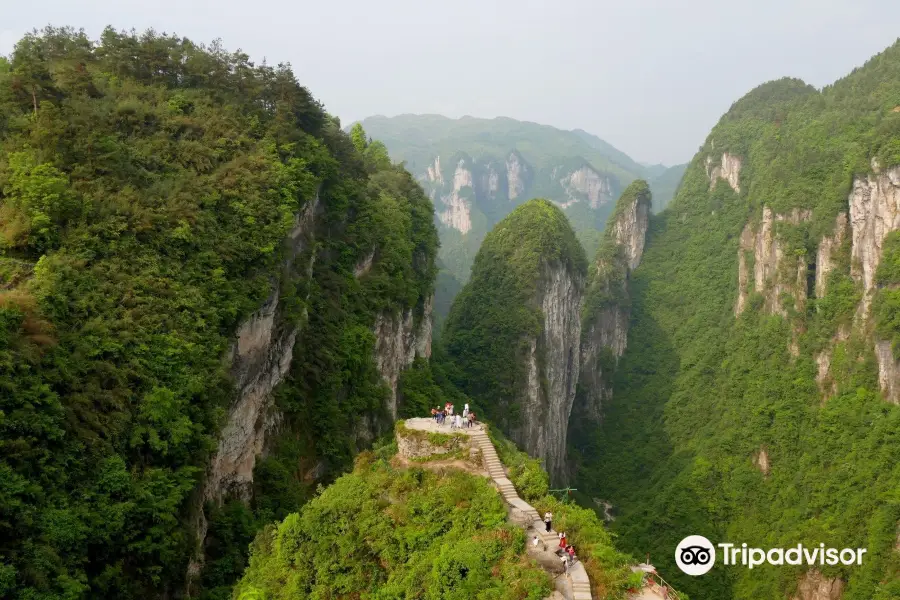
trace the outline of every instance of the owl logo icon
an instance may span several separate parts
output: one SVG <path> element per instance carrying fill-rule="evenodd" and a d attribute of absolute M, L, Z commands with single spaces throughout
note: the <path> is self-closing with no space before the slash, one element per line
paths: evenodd
<path fill-rule="evenodd" d="M 702 575 L 710 571 L 715 563 L 715 552 L 714 545 L 707 538 L 697 535 L 692 535 L 683 539 L 678 545 L 675 552 L 676 563 L 681 570 L 688 575 L 697 576 Z"/>

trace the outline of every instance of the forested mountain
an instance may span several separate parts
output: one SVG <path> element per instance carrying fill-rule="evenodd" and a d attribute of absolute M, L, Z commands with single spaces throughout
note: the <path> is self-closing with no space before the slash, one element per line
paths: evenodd
<path fill-rule="evenodd" d="M 613 392 L 604 402 L 602 427 L 572 442 L 582 461 L 578 487 L 617 506 L 616 530 L 627 551 L 650 552 L 651 560 L 693 598 L 833 600 L 881 600 L 900 597 L 900 328 L 898 322 L 900 231 L 900 41 L 840 81 L 819 91 L 793 78 L 763 84 L 735 103 L 718 123 L 688 167 L 675 199 L 662 214 L 651 218 L 644 258 L 629 280 L 631 332 L 613 375 L 603 381 Z M 846 566 L 715 569 L 704 577 L 677 576 L 672 550 L 687 533 L 762 548 L 806 546 L 869 549 L 862 566 Z"/>
<path fill-rule="evenodd" d="M 448 274 L 463 284 L 467 281 L 472 263 L 487 232 L 518 205 L 534 197 L 547 198 L 560 206 L 568 217 L 588 255 L 593 257 L 615 200 L 630 182 L 638 178 L 648 179 L 653 190 L 656 210 L 665 206 L 674 193 L 684 166 L 645 168 L 603 140 L 582 130 L 566 131 L 549 126 L 505 118 L 483 119 L 468 117 L 452 119 L 437 115 L 402 115 L 390 118 L 379 116 L 365 119 L 362 124 L 373 137 L 384 142 L 394 160 L 405 161 L 407 167 L 420 181 L 434 202 L 441 241 L 440 257 Z M 449 304 L 443 298 L 440 288 L 437 294 L 437 304 Z"/>
<path fill-rule="evenodd" d="M 349 467 L 354 454 L 385 430 L 403 407 L 396 388 L 402 369 L 430 353 L 430 316 L 437 244 L 431 203 L 408 172 L 391 164 L 382 146 L 346 135 L 285 66 L 254 65 L 246 55 L 151 32 L 138 36 L 107 29 L 96 44 L 74 30 L 49 29 L 21 40 L 9 60 L 0 59 L 0 598 L 77 598 L 230 597 L 230 586 L 242 570 L 247 547 L 258 528 L 299 508 L 317 485 Z"/>
<path fill-rule="evenodd" d="M 578 352 L 581 307 L 586 271 L 584 252 L 562 211 L 546 199 L 533 199 L 516 208 L 489 233 L 476 258 L 471 279 L 453 302 L 443 338 L 448 357 L 455 367 L 457 386 L 484 407 L 488 417 L 498 424 L 527 452 L 544 460 L 551 475 L 558 480 L 564 476 L 566 431 L 577 379 L 577 363 L 571 357 Z"/>

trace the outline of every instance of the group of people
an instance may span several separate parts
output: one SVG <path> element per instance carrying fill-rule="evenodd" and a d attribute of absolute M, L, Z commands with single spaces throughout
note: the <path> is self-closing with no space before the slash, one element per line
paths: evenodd
<path fill-rule="evenodd" d="M 556 553 L 564 564 L 567 572 L 569 567 L 574 563 L 576 559 L 574 546 L 568 543 L 567 537 L 565 532 L 558 533 L 559 543 Z M 545 513 L 543 520 L 546 528 L 546 532 L 551 532 L 553 514 L 549 511 Z M 543 543 L 539 535 L 535 535 L 533 540 L 533 544 L 536 548 Z M 546 550 L 546 544 L 543 549 Z"/>
<path fill-rule="evenodd" d="M 568 544 L 565 531 L 558 534 L 559 540 L 559 544 L 556 552 L 560 557 L 565 565 L 567 570 L 570 565 L 574 564 L 575 560 L 575 550 L 573 545 Z"/>
<path fill-rule="evenodd" d="M 476 416 L 474 412 L 470 410 L 468 402 L 465 405 L 462 414 L 454 414 L 455 407 L 452 403 L 447 402 L 444 408 L 438 407 L 431 409 L 431 414 L 438 425 L 444 425 L 449 417 L 451 429 L 458 428 L 460 429 L 464 427 L 468 428 L 474 426 L 476 422 Z"/>

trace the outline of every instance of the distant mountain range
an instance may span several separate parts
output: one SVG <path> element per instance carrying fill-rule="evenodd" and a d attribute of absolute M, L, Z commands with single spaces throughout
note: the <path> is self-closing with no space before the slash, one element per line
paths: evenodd
<path fill-rule="evenodd" d="M 453 119 L 438 115 L 402 115 L 394 117 L 374 116 L 361 121 L 368 136 L 383 142 L 394 160 L 405 161 L 407 167 L 418 179 L 434 202 L 441 240 L 439 258 L 447 275 L 461 283 L 466 281 L 476 253 L 487 232 L 516 206 L 534 197 L 545 197 L 564 209 L 589 257 L 593 257 L 601 232 L 618 196 L 632 180 L 646 179 L 652 189 L 654 210 L 660 210 L 672 198 L 686 166 L 642 165 L 601 138 L 579 129 L 568 131 L 549 126 L 502 117 L 487 119 L 468 117 Z M 442 317 L 442 307 L 449 307 L 450 299 L 438 297 L 437 303 L 438 320 Z M 438 289 L 454 290 L 459 287 L 447 281 Z"/>

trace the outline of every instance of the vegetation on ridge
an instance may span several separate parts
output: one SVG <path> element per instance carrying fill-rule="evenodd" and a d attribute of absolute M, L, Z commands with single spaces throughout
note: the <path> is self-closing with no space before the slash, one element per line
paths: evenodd
<path fill-rule="evenodd" d="M 192 501 L 234 391 L 222 361 L 236 326 L 279 286 L 279 327 L 303 326 L 289 379 L 278 394 L 284 432 L 257 466 L 253 506 L 232 502 L 211 510 L 204 584 L 211 597 L 228 592 L 257 526 L 294 510 L 309 493 L 305 472 L 320 461 L 331 473 L 351 465 L 361 418 L 382 419 L 386 389 L 374 365 L 372 324 L 378 310 L 414 310 L 420 315 L 433 283 L 437 240 L 430 203 L 408 172 L 389 164 L 377 145 L 347 136 L 285 66 L 254 65 L 246 55 L 151 32 L 138 36 L 106 29 L 98 43 L 71 29 L 48 29 L 21 39 L 9 60 L 0 60 L 0 595 L 7 599 L 147 598 L 181 589 L 195 541 L 188 514 L 197 508 Z M 315 203 L 319 237 L 285 268 L 285 240 L 299 213 Z M 374 263 L 366 275 L 354 278 L 354 265 L 373 252 Z"/>
<path fill-rule="evenodd" d="M 517 409 L 514 400 L 525 382 L 523 349 L 528 337 L 538 336 L 542 326 L 540 307 L 534 304 L 545 270 L 552 267 L 564 268 L 583 278 L 587 270 L 584 252 L 562 211 L 550 201 L 536 198 L 517 208 L 498 224 L 485 239 L 474 264 L 471 278 L 453 304 L 444 335 L 446 352 L 455 369 L 451 373 L 455 384 L 482 406 L 490 419 L 504 427 L 516 421 Z"/>
<path fill-rule="evenodd" d="M 318 598 L 336 595 L 363 595 L 374 599 L 421 598 L 428 600 L 542 600 L 552 589 L 550 577 L 525 555 L 525 537 L 523 529 L 507 524 L 507 508 L 496 490 L 484 478 L 450 468 L 439 473 L 417 468 L 397 470 L 368 452 L 358 456 L 355 472 L 343 476 L 300 510 L 262 532 L 253 544 L 249 569 L 233 594 L 237 597 L 256 594 L 266 598 Z"/>
<path fill-rule="evenodd" d="M 675 201 L 652 221 L 643 260 L 630 282 L 632 317 L 627 351 L 619 363 L 601 431 L 584 451 L 589 459 L 577 485 L 615 504 L 619 515 L 613 527 L 624 550 L 647 553 L 668 579 L 695 597 L 744 600 L 781 599 L 793 594 L 806 568 L 716 569 L 699 579 L 680 575 L 671 551 L 688 533 L 764 548 L 810 546 L 869 548 L 862 567 L 819 567 L 826 577 L 841 577 L 847 582 L 843 600 L 883 600 L 900 597 L 900 555 L 894 550 L 900 513 L 900 407 L 885 403 L 879 390 L 871 340 L 858 330 L 845 342 L 834 337 L 840 326 L 851 327 L 862 289 L 850 276 L 849 238 L 837 252 L 825 297 L 816 298 L 814 288 L 802 312 L 791 306 L 786 319 L 765 312 L 761 289 L 749 295 L 746 311 L 736 319 L 739 238 L 746 223 L 758 220 L 764 204 L 782 216 L 796 209 L 812 210 L 811 220 L 794 225 L 779 221 L 776 231 L 787 255 L 813 264 L 820 239 L 833 231 L 836 213 L 845 209 L 853 177 L 870 175 L 874 158 L 882 169 L 899 164 L 900 42 L 821 93 L 793 79 L 764 84 L 736 103 L 715 128 L 687 171 Z M 742 159 L 739 195 L 721 180 L 710 190 L 706 159 L 717 165 L 724 151 Z M 816 379 L 818 353 L 829 347 L 836 392 L 826 399 Z M 876 319 L 886 335 L 895 331 L 891 296 L 875 302 Z M 895 235 L 888 239 L 879 278 L 893 282 Z M 761 472 L 759 455 L 766 452 L 768 472 Z"/>

